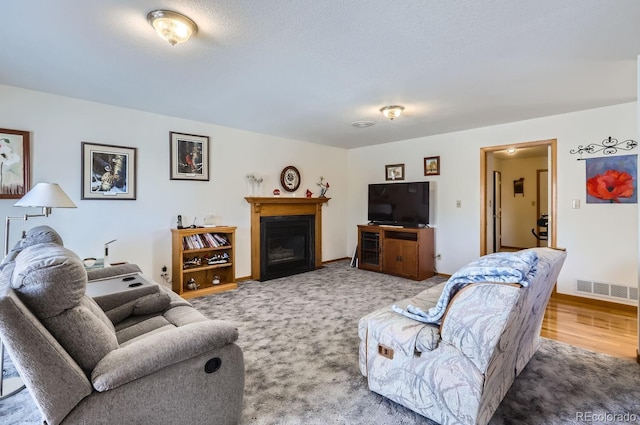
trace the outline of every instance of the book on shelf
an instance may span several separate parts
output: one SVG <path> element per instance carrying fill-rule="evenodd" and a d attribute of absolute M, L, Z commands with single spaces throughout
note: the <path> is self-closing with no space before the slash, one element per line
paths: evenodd
<path fill-rule="evenodd" d="M 226 246 L 231 244 L 229 242 L 225 235 L 219 234 L 212 234 L 215 240 L 216 239 L 220 244 L 220 246 Z"/>
<path fill-rule="evenodd" d="M 219 245 L 211 233 L 205 233 L 203 235 L 209 246 L 210 247 L 218 247 Z"/>
<path fill-rule="evenodd" d="M 202 233 L 200 234 L 188 235 L 183 237 L 183 249 L 187 249 L 192 250 L 192 249 L 215 248 L 225 246 L 229 246 L 230 242 L 225 235 L 213 233 Z"/>

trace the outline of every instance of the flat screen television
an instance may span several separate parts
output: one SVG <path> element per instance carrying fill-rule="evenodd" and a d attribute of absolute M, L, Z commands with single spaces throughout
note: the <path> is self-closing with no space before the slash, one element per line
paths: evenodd
<path fill-rule="evenodd" d="M 426 227 L 429 223 L 429 182 L 406 182 L 390 183 L 370 184 L 368 190 L 368 221 L 373 224 L 390 225 L 397 225 L 407 227 Z"/>

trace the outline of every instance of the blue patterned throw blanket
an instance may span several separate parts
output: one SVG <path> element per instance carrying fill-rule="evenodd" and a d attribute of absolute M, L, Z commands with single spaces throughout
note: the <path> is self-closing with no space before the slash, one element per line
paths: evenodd
<path fill-rule="evenodd" d="M 393 304 L 392 310 L 398 313 L 418 321 L 429 323 L 440 324 L 449 303 L 453 296 L 467 284 L 484 282 L 501 283 L 517 283 L 525 287 L 529 285 L 536 271 L 538 260 L 538 254 L 533 250 L 525 250 L 511 253 L 504 252 L 486 255 L 464 266 L 447 281 L 436 305 L 425 312 L 418 307 L 409 304 L 405 310 Z"/>

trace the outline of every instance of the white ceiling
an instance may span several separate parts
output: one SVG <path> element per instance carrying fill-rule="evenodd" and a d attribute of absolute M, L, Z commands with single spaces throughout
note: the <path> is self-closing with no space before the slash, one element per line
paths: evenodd
<path fill-rule="evenodd" d="M 55 0 L 0 0 L 0 84 L 4 84 L 326 145 L 352 148 L 628 102 L 636 100 L 637 57 L 640 53 L 640 0 L 347 0 Z M 188 43 L 172 47 L 156 35 L 145 19 L 148 12 L 160 8 L 178 11 L 192 18 L 200 26 L 197 36 Z M 398 103 L 406 107 L 404 115 L 391 122 L 380 114 L 379 107 Z M 349 124 L 357 119 L 374 121 L 372 128 L 356 129 Z"/>

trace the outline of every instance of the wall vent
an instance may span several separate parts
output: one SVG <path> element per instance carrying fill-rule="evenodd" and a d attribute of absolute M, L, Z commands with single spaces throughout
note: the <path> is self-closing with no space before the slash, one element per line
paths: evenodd
<path fill-rule="evenodd" d="M 610 294 L 612 297 L 623 298 L 628 298 L 628 288 L 625 286 L 613 284 L 611 284 L 610 287 Z"/>
<path fill-rule="evenodd" d="M 586 293 L 620 299 L 631 300 L 638 301 L 638 287 L 625 285 L 594 282 L 578 279 L 576 282 L 576 291 L 582 293 Z"/>
<path fill-rule="evenodd" d="M 611 286 L 605 283 L 593 282 L 593 293 L 596 294 L 609 296 L 609 288 Z"/>
<path fill-rule="evenodd" d="M 577 291 L 581 292 L 585 292 L 592 293 L 593 291 L 592 286 L 592 282 L 589 281 L 579 280 L 577 282 Z"/>

